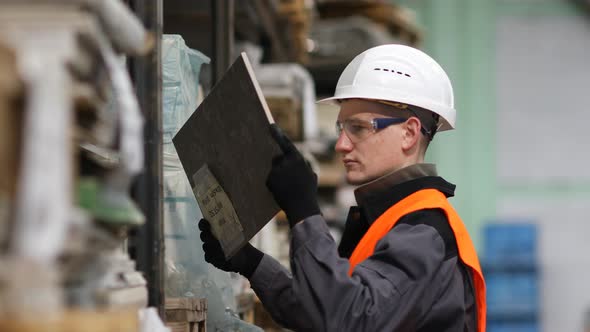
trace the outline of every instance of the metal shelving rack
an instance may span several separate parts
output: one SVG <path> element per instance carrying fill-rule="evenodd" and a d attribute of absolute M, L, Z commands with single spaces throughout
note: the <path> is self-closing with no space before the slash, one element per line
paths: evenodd
<path fill-rule="evenodd" d="M 211 82 L 216 82 L 230 65 L 230 56 L 233 44 L 234 0 L 229 0 L 200 2 L 191 5 L 181 1 L 168 1 L 164 4 L 162 0 L 128 0 L 127 3 L 156 39 L 155 47 L 148 55 L 129 59 L 129 69 L 134 82 L 139 102 L 145 118 L 144 134 L 145 138 L 145 169 L 137 178 L 132 192 L 146 218 L 146 224 L 130 233 L 128 247 L 131 256 L 137 263 L 137 268 L 144 273 L 148 283 L 149 297 L 149 305 L 157 307 L 162 317 L 164 312 L 164 249 L 163 212 L 162 129 L 162 84 L 161 61 L 161 38 L 163 32 L 183 34 L 192 45 L 209 51 L 213 60 L 211 76 Z M 164 26 L 167 12 L 176 13 L 182 12 L 181 7 L 194 8 L 188 11 L 188 22 L 192 21 L 194 25 L 174 25 L 166 30 Z M 212 34 L 197 34 L 189 32 L 199 25 L 206 31 L 212 31 Z"/>
<path fill-rule="evenodd" d="M 139 102 L 145 118 L 144 132 L 145 140 L 145 169 L 137 178 L 133 190 L 133 195 L 146 217 L 146 222 L 142 227 L 130 233 L 128 246 L 131 256 L 137 263 L 137 268 L 144 273 L 148 284 L 149 300 L 149 305 L 157 308 L 162 318 L 164 312 L 163 277 L 164 252 L 163 229 L 162 156 L 162 90 L 161 57 L 162 16 L 163 10 L 162 0 L 129 0 L 130 7 L 142 21 L 144 25 L 155 37 L 155 45 L 152 51 L 147 55 L 130 59 L 129 67 L 135 86 Z"/>

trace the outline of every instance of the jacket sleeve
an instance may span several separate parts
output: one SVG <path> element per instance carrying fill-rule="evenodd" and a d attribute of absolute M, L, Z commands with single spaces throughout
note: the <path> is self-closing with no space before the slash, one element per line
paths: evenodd
<path fill-rule="evenodd" d="M 318 315 L 310 315 L 306 310 L 299 298 L 294 292 L 292 274 L 275 259 L 267 255 L 265 255 L 254 273 L 249 280 L 253 289 L 267 310 L 275 321 L 284 327 L 297 331 L 316 331 L 313 328 L 314 324 L 309 320 Z"/>
<path fill-rule="evenodd" d="M 299 331 L 350 331 L 415 330 L 432 304 L 425 295 L 429 292 L 445 256 L 445 244 L 436 229 L 424 224 L 399 224 L 378 242 L 373 255 L 358 265 L 352 276 L 348 276 L 349 262 L 338 255 L 337 247 L 329 233 L 327 225 L 321 216 L 317 215 L 306 219 L 292 228 L 291 249 L 290 253 L 292 275 L 268 256 L 264 257 L 251 279 L 252 287 L 275 320 L 289 328 Z"/>

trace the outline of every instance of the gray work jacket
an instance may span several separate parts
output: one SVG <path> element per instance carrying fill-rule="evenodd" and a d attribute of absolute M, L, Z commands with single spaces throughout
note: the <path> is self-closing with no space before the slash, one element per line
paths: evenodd
<path fill-rule="evenodd" d="M 356 266 L 352 276 L 348 275 L 349 264 L 347 259 L 366 230 L 383 212 L 403 198 L 420 189 L 434 188 L 452 197 L 454 186 L 437 176 L 433 165 L 419 164 L 401 170 L 358 189 L 355 193 L 359 207 L 351 208 L 340 246 L 336 245 L 322 216 L 312 216 L 295 225 L 292 230 L 290 253 L 291 273 L 270 256 L 265 255 L 250 279 L 251 285 L 265 307 L 279 324 L 296 331 L 476 331 L 476 311 L 471 275 L 458 258 L 455 238 L 444 213 L 439 209 L 417 211 L 401 218 L 393 229 L 377 243 L 374 254 Z"/>

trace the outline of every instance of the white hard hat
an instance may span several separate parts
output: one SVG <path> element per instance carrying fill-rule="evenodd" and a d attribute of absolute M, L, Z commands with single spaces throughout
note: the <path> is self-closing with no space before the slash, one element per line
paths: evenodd
<path fill-rule="evenodd" d="M 355 57 L 346 67 L 339 78 L 333 97 L 318 101 L 321 102 L 357 98 L 388 101 L 413 105 L 430 111 L 439 115 L 439 131 L 455 129 L 456 112 L 454 105 L 454 98 L 452 85 L 446 73 L 436 61 L 420 50 L 405 45 L 391 44 L 374 47 L 367 50 Z"/>

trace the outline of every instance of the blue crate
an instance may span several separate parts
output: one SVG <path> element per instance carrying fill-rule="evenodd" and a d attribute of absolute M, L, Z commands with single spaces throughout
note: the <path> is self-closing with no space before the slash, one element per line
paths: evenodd
<path fill-rule="evenodd" d="M 540 332 L 541 330 L 538 323 L 534 321 L 520 322 L 501 322 L 498 321 L 494 322 L 488 322 L 486 330 L 488 332 Z"/>
<path fill-rule="evenodd" d="M 487 224 L 484 229 L 484 255 L 482 258 L 482 264 L 484 269 L 490 271 L 512 270 L 529 271 L 535 271 L 537 264 L 537 225 L 530 223 L 495 223 Z"/>
<path fill-rule="evenodd" d="M 489 273 L 485 275 L 486 285 L 487 309 L 489 320 L 499 319 L 512 320 L 535 319 L 538 317 L 540 309 L 539 284 L 539 278 L 537 274 L 533 273 L 507 273 Z"/>

